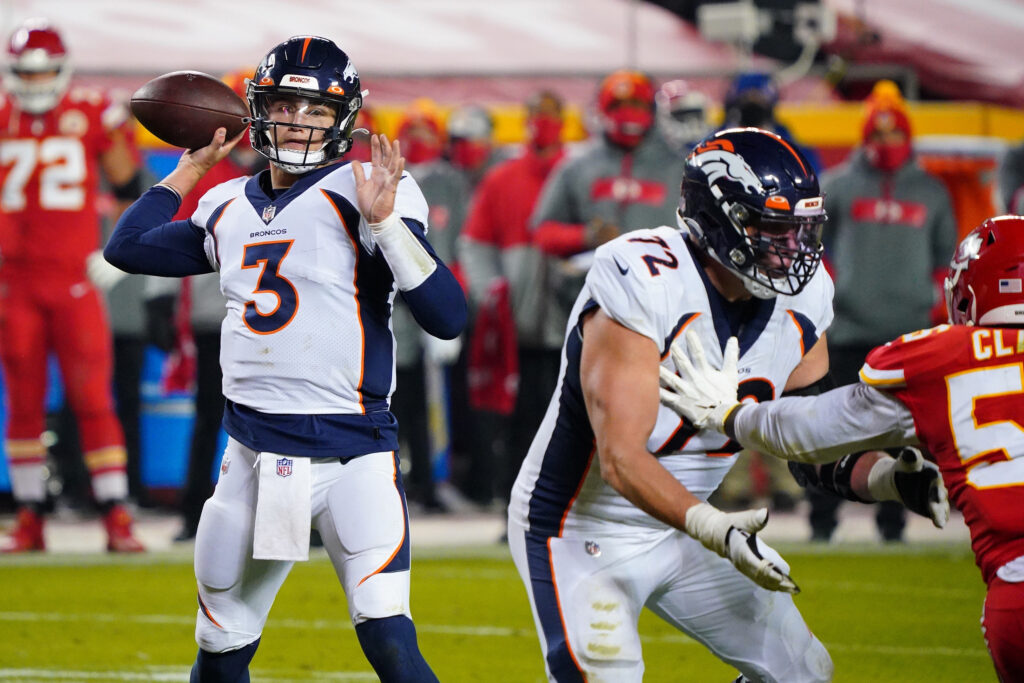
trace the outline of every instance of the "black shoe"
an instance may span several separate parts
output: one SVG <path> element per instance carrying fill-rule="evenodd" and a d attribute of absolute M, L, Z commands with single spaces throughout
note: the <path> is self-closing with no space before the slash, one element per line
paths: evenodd
<path fill-rule="evenodd" d="M 450 512 L 450 509 L 447 504 L 435 497 L 431 497 L 423 502 L 424 511 L 431 514 L 444 514 Z"/>
<path fill-rule="evenodd" d="M 813 543 L 830 543 L 832 535 L 832 530 L 812 530 L 810 541 Z"/>
<path fill-rule="evenodd" d="M 173 538 L 173 542 L 178 543 L 193 541 L 195 539 L 197 532 L 197 525 L 185 524 L 177 535 Z"/>

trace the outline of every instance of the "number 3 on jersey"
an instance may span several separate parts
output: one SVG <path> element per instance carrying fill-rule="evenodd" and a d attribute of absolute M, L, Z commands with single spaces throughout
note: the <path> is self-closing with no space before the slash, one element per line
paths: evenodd
<path fill-rule="evenodd" d="M 280 274 L 280 266 L 291 248 L 293 240 L 258 243 L 246 245 L 243 252 L 242 269 L 261 268 L 254 294 L 266 293 L 273 294 L 277 299 L 277 305 L 268 312 L 261 311 L 255 300 L 245 302 L 243 318 L 247 328 L 258 334 L 271 334 L 279 331 L 288 325 L 294 317 L 298 306 L 298 294 L 291 282 Z"/>

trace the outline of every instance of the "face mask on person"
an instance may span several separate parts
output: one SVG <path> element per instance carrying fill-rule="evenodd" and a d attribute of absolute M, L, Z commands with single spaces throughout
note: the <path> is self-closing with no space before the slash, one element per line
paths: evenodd
<path fill-rule="evenodd" d="M 624 148 L 631 149 L 637 146 L 646 134 L 653 124 L 653 113 L 650 108 L 632 105 L 624 105 L 616 108 L 606 114 L 606 122 L 605 133 L 611 142 Z"/>
<path fill-rule="evenodd" d="M 912 137 L 909 119 L 905 113 L 897 109 L 879 109 L 869 111 L 862 133 L 865 154 L 869 163 L 880 170 L 887 172 L 894 171 L 908 161 L 912 152 L 911 137 Z"/>
<path fill-rule="evenodd" d="M 480 167 L 488 158 L 490 151 L 489 143 L 466 139 L 458 139 L 453 142 L 451 149 L 451 162 L 461 168 L 474 170 Z"/>
<path fill-rule="evenodd" d="M 874 141 L 865 143 L 865 152 L 868 162 L 880 170 L 890 172 L 900 167 L 910 158 L 912 149 L 909 140 L 905 140 L 901 143 L 886 143 Z"/>
<path fill-rule="evenodd" d="M 437 159 L 441 154 L 441 147 L 440 143 L 421 138 L 412 137 L 403 142 L 403 154 L 407 162 L 411 164 L 416 164 L 425 163 Z"/>
<path fill-rule="evenodd" d="M 531 147 L 536 150 L 540 150 L 554 146 L 560 143 L 563 123 L 560 117 L 549 114 L 537 114 L 528 119 L 529 136 Z"/>

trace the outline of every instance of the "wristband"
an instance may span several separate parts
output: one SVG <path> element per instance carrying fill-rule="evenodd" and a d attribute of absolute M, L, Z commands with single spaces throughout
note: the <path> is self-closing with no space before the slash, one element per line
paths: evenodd
<path fill-rule="evenodd" d="M 395 211 L 378 223 L 367 223 L 374 239 L 391 269 L 396 284 L 399 290 L 406 291 L 416 288 L 426 280 L 438 267 L 434 259 Z"/>

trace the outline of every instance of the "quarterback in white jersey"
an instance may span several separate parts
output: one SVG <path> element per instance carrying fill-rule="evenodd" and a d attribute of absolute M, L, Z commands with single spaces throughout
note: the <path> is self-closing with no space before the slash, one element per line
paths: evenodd
<path fill-rule="evenodd" d="M 274 598 L 294 562 L 308 558 L 310 528 L 318 530 L 346 594 L 351 620 L 365 655 L 382 681 L 417 682 L 437 680 L 419 650 L 409 607 L 410 564 L 408 518 L 397 455 L 397 423 L 389 408 L 394 379 L 395 340 L 390 325 L 391 305 L 399 292 L 424 330 L 446 340 L 459 335 L 466 321 L 466 304 L 460 286 L 426 241 L 428 207 L 415 181 L 405 172 L 399 144 L 374 135 L 370 163 L 336 164 L 347 151 L 362 98 L 358 76 L 347 55 L 328 39 L 300 35 L 277 46 L 264 57 L 248 87 L 252 147 L 271 162 L 267 171 L 218 185 L 203 196 L 190 220 L 172 221 L 181 199 L 234 145 L 220 128 L 209 146 L 184 154 L 176 169 L 125 212 L 103 254 L 121 269 L 174 277 L 218 270 L 228 309 L 222 327 L 221 360 L 225 398 L 224 427 L 230 437 L 215 492 L 203 508 L 196 537 L 195 566 L 199 595 L 195 637 L 200 647 L 192 672 L 191 683 L 231 683 L 249 681 L 248 669 Z"/>
<path fill-rule="evenodd" d="M 725 514 L 704 502 L 720 483 L 741 447 L 717 431 L 698 429 L 658 402 L 660 369 L 676 370 L 669 347 L 684 330 L 697 333 L 709 348 L 706 362 L 738 378 L 740 396 L 758 402 L 818 384 L 828 373 L 825 331 L 832 319 L 832 281 L 820 264 L 824 204 L 814 172 L 799 152 L 776 135 L 757 129 L 731 129 L 707 137 L 687 157 L 678 219 L 683 231 L 667 227 L 632 232 L 600 247 L 568 324 L 559 384 L 513 489 L 509 513 L 509 545 L 530 599 L 550 681 L 641 681 L 644 669 L 636 622 L 644 606 L 740 670 L 740 681 L 830 681 L 832 660 L 804 622 L 790 595 L 798 590 L 783 559 L 755 535 L 767 522 L 767 509 Z M 879 452 L 870 462 L 896 462 Z"/>

